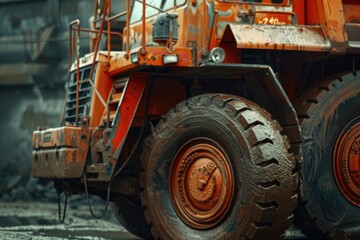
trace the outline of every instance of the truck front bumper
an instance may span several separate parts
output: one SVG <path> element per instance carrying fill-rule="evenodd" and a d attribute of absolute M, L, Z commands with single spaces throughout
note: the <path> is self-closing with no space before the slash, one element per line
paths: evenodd
<path fill-rule="evenodd" d="M 79 127 L 66 126 L 64 127 L 47 129 L 34 131 L 33 136 L 32 170 L 33 177 L 44 178 L 61 179 L 78 178 L 82 176 L 89 149 L 90 135 L 90 130 L 85 130 Z"/>

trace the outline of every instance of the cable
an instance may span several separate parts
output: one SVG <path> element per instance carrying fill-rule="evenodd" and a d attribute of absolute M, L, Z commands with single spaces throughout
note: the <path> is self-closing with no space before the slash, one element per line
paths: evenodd
<path fill-rule="evenodd" d="M 108 205 L 108 200 L 109 196 L 108 196 L 106 205 L 105 206 L 104 212 L 99 216 L 95 215 L 95 214 L 92 209 L 90 201 L 90 198 L 88 192 L 87 182 L 85 174 L 84 173 L 83 178 L 84 184 L 86 196 L 89 208 L 91 215 L 95 218 L 100 218 L 104 217 L 107 211 Z"/>
<path fill-rule="evenodd" d="M 67 204 L 68 198 L 68 194 L 69 193 L 65 192 L 65 203 L 62 216 L 61 215 L 61 204 L 60 193 L 61 192 L 57 191 L 58 199 L 58 213 L 59 221 L 60 223 L 64 223 L 64 222 L 66 215 Z"/>
<path fill-rule="evenodd" d="M 153 78 L 152 78 L 148 81 L 150 82 L 150 86 L 149 86 L 147 95 L 145 111 L 144 116 L 144 123 L 141 128 L 139 135 L 135 144 L 132 150 L 125 161 L 117 171 L 111 176 L 108 187 L 107 191 L 107 195 L 106 204 L 103 212 L 100 216 L 96 216 L 93 211 L 91 206 L 90 199 L 87 186 L 86 177 L 84 173 L 83 177 L 85 192 L 89 208 L 91 215 L 95 218 L 101 218 L 105 216 L 110 200 L 110 195 L 111 185 L 116 176 L 121 172 L 128 163 L 132 157 L 135 152 L 135 151 L 140 143 L 141 139 L 146 127 L 146 123 L 148 118 L 148 112 L 151 93 L 153 82 Z"/>

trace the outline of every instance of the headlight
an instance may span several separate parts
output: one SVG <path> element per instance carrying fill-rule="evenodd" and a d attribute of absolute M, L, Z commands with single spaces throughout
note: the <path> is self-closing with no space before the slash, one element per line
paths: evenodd
<path fill-rule="evenodd" d="M 171 64 L 178 63 L 178 55 L 176 54 L 166 54 L 164 55 L 163 56 L 163 64 Z"/>
<path fill-rule="evenodd" d="M 131 53 L 130 58 L 131 58 L 131 62 L 134 63 L 138 63 L 139 59 L 138 56 L 138 52 L 133 52 L 135 53 Z"/>
<path fill-rule="evenodd" d="M 210 53 L 210 61 L 211 61 L 215 63 L 222 63 L 224 60 L 226 55 L 224 50 L 222 48 L 218 47 L 214 48 L 213 48 Z"/>

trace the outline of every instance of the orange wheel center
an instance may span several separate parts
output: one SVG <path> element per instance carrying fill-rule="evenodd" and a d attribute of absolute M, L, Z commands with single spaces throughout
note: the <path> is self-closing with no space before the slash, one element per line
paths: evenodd
<path fill-rule="evenodd" d="M 343 131 L 337 141 L 334 152 L 334 169 L 336 177 L 337 182 L 340 189 L 344 196 L 351 202 L 356 205 L 360 207 L 360 119 L 355 119 L 347 125 L 352 127 L 346 127 L 347 131 Z"/>
<path fill-rule="evenodd" d="M 196 139 L 184 145 L 176 156 L 171 168 L 170 181 L 170 194 L 173 205 L 179 217 L 188 225 L 194 228 L 201 229 L 206 229 L 212 227 L 221 221 L 230 207 L 233 191 L 233 181 L 231 169 L 227 159 L 223 153 L 222 149 L 210 140 L 204 139 Z"/>

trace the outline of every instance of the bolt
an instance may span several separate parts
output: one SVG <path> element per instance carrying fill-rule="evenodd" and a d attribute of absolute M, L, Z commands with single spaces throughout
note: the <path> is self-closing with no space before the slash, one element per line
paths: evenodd
<path fill-rule="evenodd" d="M 146 53 L 146 50 L 142 48 L 141 47 L 140 53 L 143 57 Z"/>
<path fill-rule="evenodd" d="M 199 180 L 198 185 L 198 189 L 200 190 L 204 190 L 205 186 L 206 186 L 206 182 L 203 180 Z"/>

